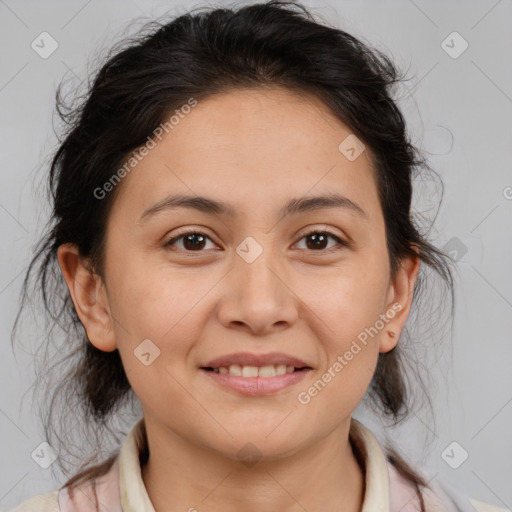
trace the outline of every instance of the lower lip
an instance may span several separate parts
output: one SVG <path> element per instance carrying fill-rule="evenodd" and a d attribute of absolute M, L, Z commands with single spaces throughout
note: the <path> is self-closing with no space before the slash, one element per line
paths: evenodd
<path fill-rule="evenodd" d="M 307 369 L 296 371 L 273 377 L 241 377 L 228 374 L 222 374 L 202 369 L 200 370 L 207 375 L 220 385 L 234 391 L 242 394 L 254 396 L 265 395 L 275 393 L 285 388 L 295 384 L 302 380 L 311 370 Z"/>

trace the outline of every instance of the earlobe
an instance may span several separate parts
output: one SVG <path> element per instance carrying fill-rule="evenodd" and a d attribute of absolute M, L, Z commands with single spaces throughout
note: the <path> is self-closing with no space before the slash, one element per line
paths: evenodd
<path fill-rule="evenodd" d="M 388 298 L 388 303 L 384 312 L 388 321 L 380 336 L 379 351 L 384 353 L 393 349 L 398 343 L 402 331 L 409 315 L 412 304 L 414 293 L 414 289 L 419 272 L 421 261 L 419 256 L 408 256 L 403 258 L 394 278 L 390 284 L 390 288 Z"/>
<path fill-rule="evenodd" d="M 57 255 L 58 261 L 72 299 L 76 312 L 86 331 L 89 341 L 97 348 L 107 352 L 114 351 L 117 347 L 107 298 L 103 291 L 103 284 L 100 277 L 92 271 L 86 261 L 80 257 L 77 247 L 73 244 L 63 244 L 58 248 Z"/>
<path fill-rule="evenodd" d="M 396 332 L 386 327 L 386 328 L 381 334 L 379 345 L 379 352 L 384 353 L 391 351 L 398 344 L 399 336 L 397 336 Z"/>

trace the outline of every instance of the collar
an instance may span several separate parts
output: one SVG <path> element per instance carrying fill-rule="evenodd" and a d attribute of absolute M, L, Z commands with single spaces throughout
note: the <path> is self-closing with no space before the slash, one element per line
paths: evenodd
<path fill-rule="evenodd" d="M 61 489 L 59 499 L 60 512 L 97 512 L 98 508 L 104 512 L 156 512 L 146 491 L 141 472 L 141 458 L 147 447 L 144 418 L 140 418 L 132 428 L 111 468 L 105 475 L 80 486 L 77 490 L 70 492 L 68 487 Z M 419 489 L 411 482 L 402 476 L 386 456 L 377 439 L 372 432 L 356 419 L 351 418 L 349 438 L 355 456 L 363 469 L 365 485 L 364 498 L 361 512 L 417 512 L 422 510 L 419 495 Z M 422 489 L 421 494 L 426 510 L 434 510 L 438 512 L 476 512 L 476 502 L 447 483 L 430 483 L 433 489 Z M 492 510 L 486 507 L 477 510 Z M 499 511 L 506 509 L 492 508 Z"/>
<path fill-rule="evenodd" d="M 390 503 L 389 494 L 390 480 L 388 474 L 388 464 L 385 455 L 373 433 L 357 420 L 352 417 L 350 427 L 349 438 L 356 456 L 363 467 L 365 478 L 365 491 L 363 505 L 361 512 L 390 512 Z M 155 512 L 143 482 L 139 456 L 145 446 L 145 427 L 144 420 L 142 417 L 135 425 L 127 437 L 120 453 L 119 459 L 121 504 L 123 512 Z M 415 496 L 415 489 L 410 485 L 407 492 L 403 493 L 412 506 Z M 394 481 L 397 475 L 396 470 L 393 474 Z M 403 508 L 401 512 L 407 512 L 407 508 Z"/>

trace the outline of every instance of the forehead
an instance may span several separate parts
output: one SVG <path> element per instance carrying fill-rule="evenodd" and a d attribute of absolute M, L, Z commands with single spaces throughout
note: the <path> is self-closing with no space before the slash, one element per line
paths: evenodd
<path fill-rule="evenodd" d="M 133 211 L 139 207 L 140 212 L 169 193 L 179 193 L 215 197 L 239 206 L 258 204 L 283 203 L 291 197 L 320 194 L 333 191 L 342 193 L 358 203 L 371 201 L 377 198 L 371 160 L 368 149 L 352 162 L 340 151 L 339 146 L 351 133 L 351 129 L 338 119 L 321 100 L 312 95 L 275 87 L 262 89 L 238 89 L 211 96 L 201 101 L 185 115 L 172 128 L 123 180 L 118 202 L 129 202 Z"/>

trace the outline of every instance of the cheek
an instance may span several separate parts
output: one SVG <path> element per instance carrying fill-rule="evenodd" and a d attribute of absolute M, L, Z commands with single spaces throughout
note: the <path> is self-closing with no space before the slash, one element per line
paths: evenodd
<path fill-rule="evenodd" d="M 118 254 L 118 259 L 113 255 L 110 260 L 117 263 L 111 266 L 109 277 L 109 287 L 113 292 L 109 294 L 109 300 L 113 315 L 115 316 L 117 326 L 122 340 L 127 336 L 134 342 L 147 338 L 153 339 L 157 345 L 174 336 L 174 332 L 180 328 L 180 324 L 185 321 L 211 285 L 207 276 L 195 278 L 185 271 L 153 260 L 140 251 L 131 253 Z"/>
<path fill-rule="evenodd" d="M 319 348 L 322 364 L 311 387 L 301 389 L 302 394 L 299 400 L 301 404 L 307 405 L 309 411 L 322 423 L 333 426 L 353 412 L 366 393 L 373 376 L 378 359 L 380 331 L 381 321 L 379 321 L 387 291 L 385 278 L 363 271 L 357 274 L 353 268 L 352 271 L 332 279 L 313 295 L 307 305 L 316 314 L 310 316 L 309 325 L 317 325 L 314 337 L 320 341 Z"/>
<path fill-rule="evenodd" d="M 364 395 L 372 378 L 379 354 L 379 339 L 383 324 L 379 317 L 384 311 L 388 289 L 387 265 L 370 265 L 368 259 L 352 260 L 350 264 L 339 268 L 331 274 L 321 279 L 313 278 L 303 281 L 303 287 L 298 296 L 308 297 L 306 311 L 313 311 L 315 315 L 309 313 L 309 326 L 315 326 L 314 337 L 321 342 L 322 364 L 319 387 L 322 397 L 317 400 L 318 411 L 328 403 L 335 402 L 342 408 L 337 413 L 343 414 L 355 407 Z M 318 391 L 311 390 L 313 394 Z"/>
<path fill-rule="evenodd" d="M 128 378 L 135 392 L 143 402 L 150 404 L 156 395 L 155 390 L 166 389 L 178 403 L 183 392 L 178 383 L 188 382 L 194 360 L 190 355 L 197 343 L 204 337 L 205 323 L 213 314 L 215 285 L 219 278 L 215 275 L 198 274 L 194 276 L 178 270 L 171 271 L 167 268 L 141 266 L 138 272 L 134 270 L 136 265 L 124 265 L 124 271 L 118 269 L 112 277 L 118 280 L 113 285 L 116 290 L 115 300 L 111 303 L 113 315 L 116 319 L 114 326 L 119 349 Z M 132 275 L 132 279 L 124 279 L 123 275 Z M 144 362 L 151 362 L 147 367 Z"/>
<path fill-rule="evenodd" d="M 189 381 L 189 354 L 205 327 L 201 320 L 205 314 L 201 299 L 211 287 L 187 280 L 187 287 L 184 278 L 166 280 L 154 278 L 146 272 L 120 286 L 117 298 L 113 305 L 113 313 L 116 318 L 114 325 L 119 349 L 126 375 L 135 393 L 147 409 L 154 411 L 162 410 L 162 397 L 172 397 L 173 410 L 183 411 L 190 406 L 190 397 L 182 391 Z"/>
<path fill-rule="evenodd" d="M 301 279 L 301 290 L 298 295 L 307 298 L 306 305 L 313 311 L 317 313 L 319 318 L 325 326 L 325 331 L 341 343 L 357 336 L 362 330 L 373 325 L 379 317 L 385 307 L 388 291 L 387 265 L 370 265 L 363 261 L 359 262 L 355 261 L 342 266 L 325 276 L 319 278 L 319 275 Z"/>

